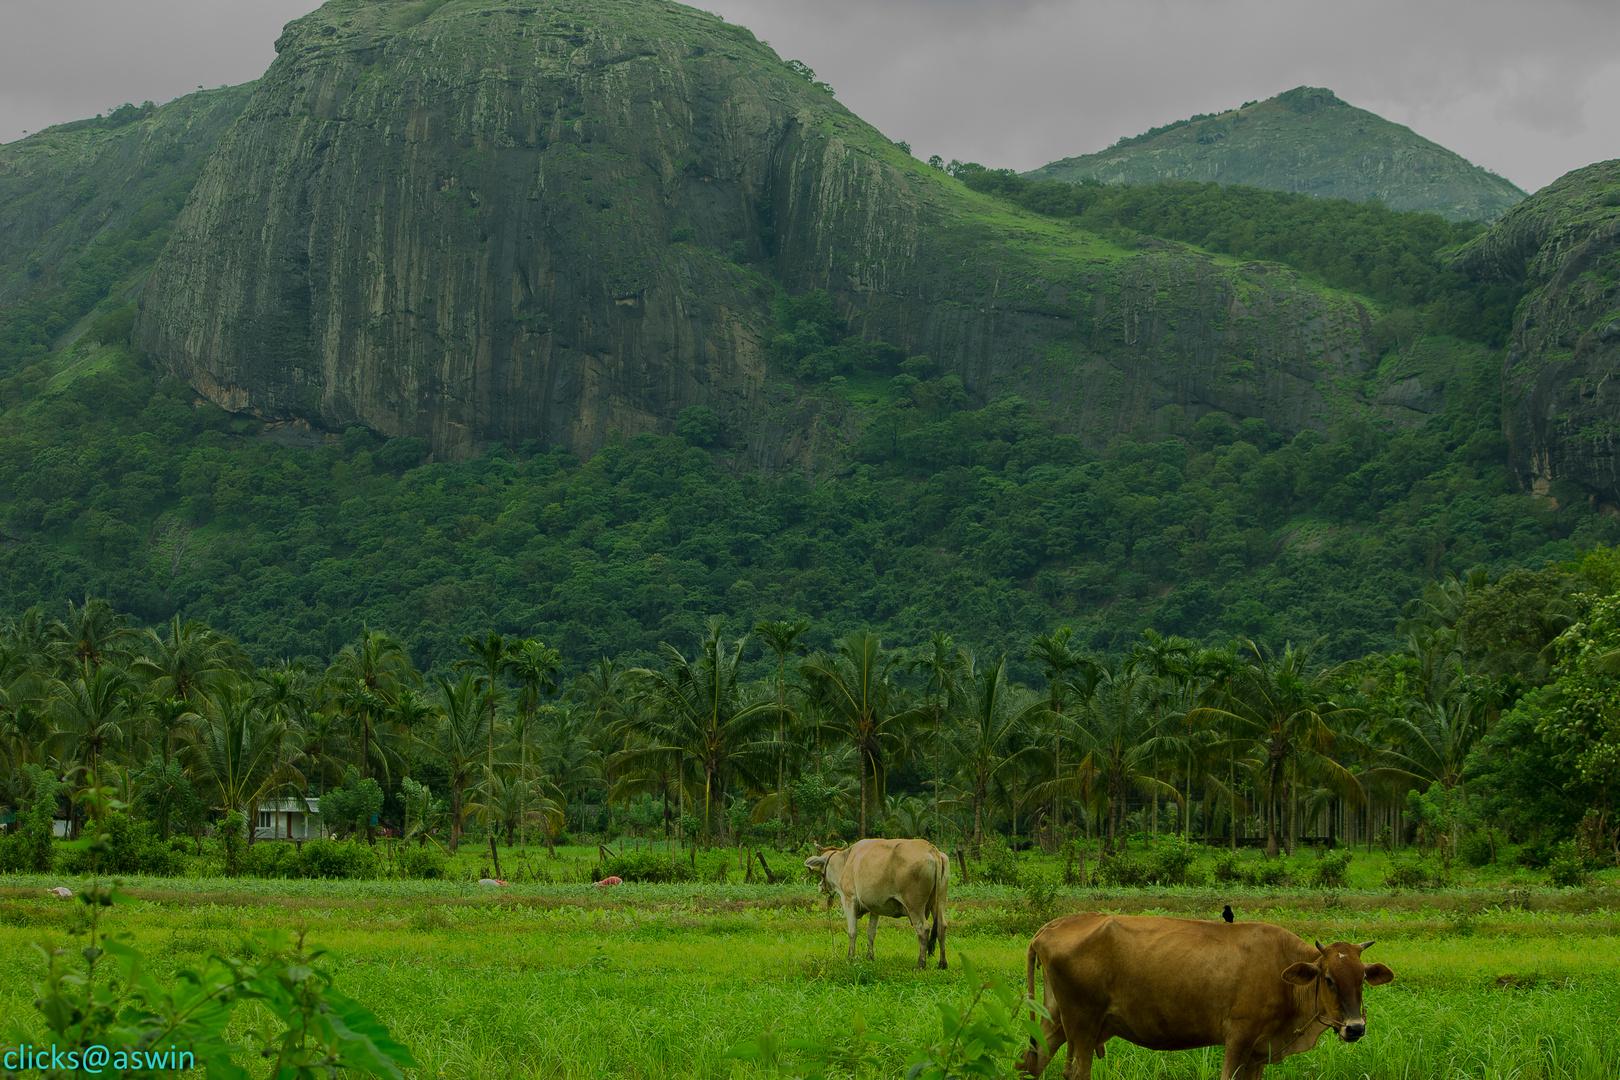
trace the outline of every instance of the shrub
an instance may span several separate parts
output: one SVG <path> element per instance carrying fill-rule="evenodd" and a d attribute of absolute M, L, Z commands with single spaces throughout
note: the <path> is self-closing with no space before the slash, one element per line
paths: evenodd
<path fill-rule="evenodd" d="M 1269 859 L 1261 862 L 1251 874 L 1249 883 L 1259 886 L 1272 888 L 1285 887 L 1293 884 L 1294 878 L 1286 862 L 1280 859 L 1274 860 Z"/>
<path fill-rule="evenodd" d="M 1252 876 L 1245 873 L 1235 853 L 1230 850 L 1226 850 L 1217 855 L 1213 875 L 1217 883 L 1225 884 L 1245 884 Z"/>
<path fill-rule="evenodd" d="M 1584 884 L 1587 879 L 1585 862 L 1573 841 L 1565 841 L 1557 845 L 1547 867 L 1550 881 L 1553 885 L 1560 887 L 1575 887 Z"/>
<path fill-rule="evenodd" d="M 447 858 L 435 848 L 406 848 L 397 855 L 395 862 L 401 877 L 415 879 L 444 879 L 447 873 Z"/>
<path fill-rule="evenodd" d="M 1437 868 L 1431 868 L 1418 859 L 1398 859 L 1392 861 L 1386 870 L 1384 879 L 1386 886 L 1391 888 L 1428 889 L 1438 888 L 1444 884 L 1444 874 Z"/>
<path fill-rule="evenodd" d="M 672 864 L 667 855 L 662 856 L 646 850 L 609 858 L 601 862 L 593 872 L 597 880 L 610 876 L 620 877 L 624 882 L 655 883 L 683 882 L 695 880 L 697 875 L 689 863 L 678 859 Z"/>
<path fill-rule="evenodd" d="M 1190 869 L 1196 857 L 1195 849 L 1176 833 L 1161 840 L 1151 857 L 1150 871 L 1155 882 L 1161 885 L 1180 885 L 1197 884 Z"/>
<path fill-rule="evenodd" d="M 1516 861 L 1521 865 L 1531 869 L 1546 869 L 1554 857 L 1556 846 L 1550 839 L 1539 837 L 1523 845 L 1516 857 Z"/>
<path fill-rule="evenodd" d="M 347 879 L 366 879 L 380 877 L 381 859 L 373 847 L 356 841 L 339 841 L 317 838 L 304 844 L 297 858 L 302 876 L 314 878 Z"/>
<path fill-rule="evenodd" d="M 1100 880 L 1106 884 L 1118 887 L 1140 887 L 1148 884 L 1152 877 L 1151 868 L 1145 864 L 1132 859 L 1125 854 L 1111 855 L 1104 855 L 1100 862 L 1098 872 Z"/>
<path fill-rule="evenodd" d="M 1474 867 L 1483 867 L 1495 860 L 1491 836 L 1484 830 L 1473 830 L 1463 836 L 1458 845 L 1458 856 L 1468 865 Z"/>
<path fill-rule="evenodd" d="M 101 868 L 105 872 L 134 873 L 158 876 L 182 876 L 185 870 L 184 857 L 156 837 L 149 823 L 137 822 L 120 813 L 108 813 L 103 820 L 102 827 L 109 838 L 111 850 Z"/>
<path fill-rule="evenodd" d="M 990 883 L 1018 887 L 1022 879 L 1022 871 L 1005 839 L 997 835 L 986 842 L 983 849 L 983 864 L 979 874 L 981 880 Z"/>
<path fill-rule="evenodd" d="M 278 841 L 267 841 L 250 845 L 241 861 L 241 872 L 248 876 L 264 878 L 290 878 L 303 876 L 297 849 L 292 844 Z"/>
<path fill-rule="evenodd" d="M 224 871 L 226 876 L 236 876 L 240 873 L 247 846 L 245 831 L 245 818 L 240 812 L 231 811 L 217 829 L 224 858 Z"/>
<path fill-rule="evenodd" d="M 1348 866 L 1355 856 L 1347 850 L 1341 852 L 1324 854 L 1319 861 L 1306 872 L 1309 884 L 1316 888 L 1337 889 L 1348 887 Z"/>

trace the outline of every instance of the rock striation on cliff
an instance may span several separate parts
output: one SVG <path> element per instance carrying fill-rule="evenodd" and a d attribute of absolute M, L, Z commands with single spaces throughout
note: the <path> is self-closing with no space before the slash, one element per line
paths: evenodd
<path fill-rule="evenodd" d="M 1568 173 L 1508 213 L 1495 227 L 1466 246 L 1456 258 L 1457 267 L 1477 279 L 1526 288 L 1503 361 L 1503 424 L 1515 473 L 1527 490 L 1565 502 L 1584 495 L 1620 508 L 1620 317 L 1620 160 L 1611 160 Z"/>
<path fill-rule="evenodd" d="M 1342 101 L 1329 90 L 1302 86 L 1260 102 L 1166 126 L 1095 153 L 1057 160 L 1025 175 L 1074 182 L 1088 176 L 1108 184 L 1141 184 L 1173 179 L 1247 186 L 1357 201 L 1380 200 L 1391 209 L 1429 211 L 1451 220 L 1493 222 L 1527 195 L 1515 185 L 1404 127 Z"/>
<path fill-rule="evenodd" d="M 722 419 L 721 440 L 741 463 L 770 469 L 802 455 L 831 398 L 808 392 L 767 360 L 775 294 L 826 289 L 855 333 L 928 356 L 981 400 L 1016 391 L 1059 426 L 1099 444 L 1115 433 L 1213 409 L 1266 418 L 1278 430 L 1325 429 L 1333 418 L 1361 408 L 1368 311 L 1270 265 L 1239 265 L 1158 241 L 1111 241 L 995 203 L 905 154 L 742 29 L 696 10 L 654 0 L 416 0 L 336 0 L 286 27 L 274 62 L 203 171 L 145 292 L 135 341 L 210 399 L 235 412 L 426 438 L 442 457 L 532 439 L 589 453 L 615 434 L 670 431 L 682 408 L 705 404 Z"/>

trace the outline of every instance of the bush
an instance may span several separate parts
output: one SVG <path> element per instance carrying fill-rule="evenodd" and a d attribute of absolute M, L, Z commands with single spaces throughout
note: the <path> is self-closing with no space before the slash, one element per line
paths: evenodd
<path fill-rule="evenodd" d="M 1557 845 L 1547 867 L 1550 881 L 1553 885 L 1560 887 L 1575 887 L 1584 884 L 1587 879 L 1586 865 L 1574 841 L 1565 841 Z"/>
<path fill-rule="evenodd" d="M 1341 852 L 1324 854 L 1317 863 L 1307 871 L 1307 878 L 1310 885 L 1316 888 L 1333 889 L 1340 889 L 1348 887 L 1348 866 L 1355 856 L 1347 850 Z"/>
<path fill-rule="evenodd" d="M 1444 875 L 1440 869 L 1430 867 L 1418 859 L 1398 859 L 1392 861 L 1385 872 L 1384 883 L 1391 888 L 1426 889 L 1440 888 L 1444 883 Z"/>
<path fill-rule="evenodd" d="M 396 866 L 401 877 L 413 879 L 432 880 L 444 879 L 447 875 L 447 858 L 435 848 L 404 848 L 396 857 Z"/>
<path fill-rule="evenodd" d="M 1147 885 L 1152 878 L 1152 871 L 1149 866 L 1122 854 L 1109 856 L 1105 854 L 1099 863 L 1098 876 L 1104 884 L 1117 887 L 1141 887 Z"/>
<path fill-rule="evenodd" d="M 1218 855 L 1214 869 L 1214 878 L 1220 884 L 1236 884 L 1252 887 L 1283 887 L 1293 884 L 1293 875 L 1284 859 L 1264 860 L 1250 868 L 1246 866 L 1234 853 L 1229 850 Z"/>
<path fill-rule="evenodd" d="M 1515 859 L 1520 865 L 1532 869 L 1544 869 L 1548 868 L 1555 854 L 1556 844 L 1547 838 L 1538 837 L 1522 846 Z"/>
<path fill-rule="evenodd" d="M 982 852 L 983 864 L 979 872 L 980 880 L 990 883 L 1017 887 L 1021 884 L 1022 872 L 1006 840 L 998 835 L 993 835 L 985 844 Z"/>
<path fill-rule="evenodd" d="M 1294 877 L 1287 863 L 1280 859 L 1273 860 L 1268 859 L 1261 862 L 1250 874 L 1248 883 L 1261 887 L 1276 888 L 1288 886 L 1294 884 Z"/>
<path fill-rule="evenodd" d="M 143 874 L 157 876 L 182 876 L 185 871 L 185 858 L 156 836 L 149 822 L 136 822 L 122 813 L 108 813 L 101 826 L 109 839 L 111 850 L 101 868 L 104 872 Z"/>
<path fill-rule="evenodd" d="M 1472 867 L 1483 867 L 1494 861 L 1493 845 L 1489 834 L 1484 830 L 1473 830 L 1463 836 L 1458 845 L 1457 853 L 1463 862 Z"/>
<path fill-rule="evenodd" d="M 313 878 L 346 879 L 367 879 L 380 877 L 381 858 L 373 847 L 356 841 L 339 841 L 324 839 L 317 839 L 305 843 L 297 857 L 302 876 Z"/>
<path fill-rule="evenodd" d="M 649 883 L 662 883 L 694 881 L 697 875 L 688 862 L 678 859 L 672 864 L 667 854 L 662 856 L 648 851 L 642 851 L 609 858 L 601 862 L 593 872 L 597 880 L 615 875 L 626 882 Z"/>
<path fill-rule="evenodd" d="M 1189 871 L 1197 855 L 1194 847 L 1186 842 L 1178 833 L 1161 839 L 1151 857 L 1150 871 L 1155 883 L 1162 885 L 1186 885 L 1199 883 Z"/>
<path fill-rule="evenodd" d="M 293 844 L 277 841 L 262 841 L 249 846 L 241 862 L 241 872 L 247 876 L 263 878 L 294 878 L 302 876 L 299 853 Z"/>

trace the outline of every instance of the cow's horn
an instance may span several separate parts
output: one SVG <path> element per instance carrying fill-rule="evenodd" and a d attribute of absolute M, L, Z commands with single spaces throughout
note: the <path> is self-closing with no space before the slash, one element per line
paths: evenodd
<path fill-rule="evenodd" d="M 1323 953 L 1325 956 L 1325 952 L 1318 939 L 1314 944 L 1319 953 Z"/>
<path fill-rule="evenodd" d="M 1358 943 L 1357 946 L 1358 951 L 1364 951 L 1372 946 L 1375 942 L 1373 939 L 1363 943 Z"/>

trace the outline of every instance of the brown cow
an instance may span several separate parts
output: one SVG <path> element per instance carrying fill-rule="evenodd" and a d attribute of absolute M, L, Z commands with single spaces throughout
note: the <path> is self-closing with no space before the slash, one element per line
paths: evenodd
<path fill-rule="evenodd" d="M 1069 1049 L 1065 1080 L 1090 1080 L 1092 1056 L 1104 1057 L 1104 1043 L 1116 1036 L 1149 1049 L 1175 1050 L 1224 1046 L 1222 1080 L 1259 1080 L 1266 1065 L 1313 1048 L 1323 1032 L 1334 1028 L 1344 1042 L 1357 1042 L 1367 1031 L 1362 1004 L 1363 983 L 1380 986 L 1393 980 L 1392 969 L 1381 963 L 1364 966 L 1360 956 L 1373 942 L 1313 947 L 1283 928 L 1266 923 L 1226 923 L 1172 918 L 1092 914 L 1060 917 L 1040 928 L 1027 949 L 1026 988 L 1033 998 L 1036 967 L 1044 973 L 1044 1004 L 1051 1018 L 1042 1022 L 1047 1048 L 1031 1045 L 1020 1066 L 1029 1077 L 1040 1077 L 1054 1053 L 1067 1041 Z"/>
<path fill-rule="evenodd" d="M 859 917 L 869 915 L 868 960 L 874 957 L 876 932 L 879 915 L 910 920 L 919 944 L 918 968 L 926 967 L 926 957 L 939 945 L 941 970 L 947 967 L 944 949 L 946 922 L 944 909 L 949 875 L 949 860 L 931 843 L 918 839 L 865 839 L 845 849 L 832 849 L 806 860 L 805 866 L 818 874 L 821 892 L 841 898 L 849 935 L 849 960 L 855 959 Z M 925 926 L 932 914 L 932 928 Z"/>

